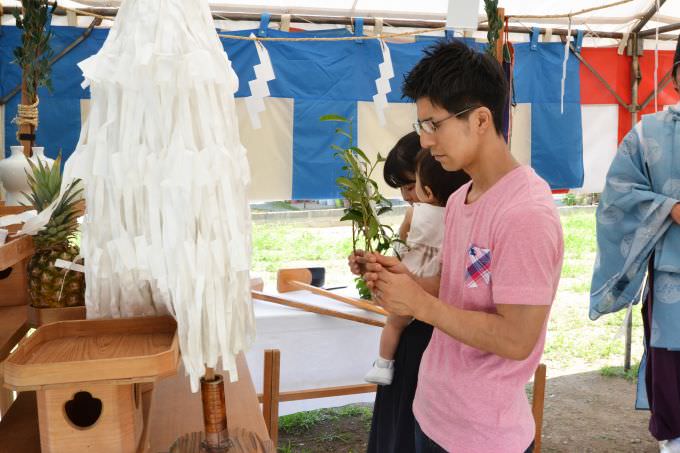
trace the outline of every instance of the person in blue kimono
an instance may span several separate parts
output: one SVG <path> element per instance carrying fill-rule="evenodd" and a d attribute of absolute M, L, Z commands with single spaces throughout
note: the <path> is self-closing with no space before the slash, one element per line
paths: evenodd
<path fill-rule="evenodd" d="M 638 392 L 638 408 L 648 407 L 651 412 L 649 431 L 660 443 L 661 453 L 680 453 L 680 103 L 664 111 L 644 116 L 624 138 L 608 172 L 605 186 L 597 212 L 597 238 L 598 250 L 591 287 L 590 316 L 593 320 L 604 314 L 628 308 L 642 298 L 645 350 L 640 369 Z M 675 89 L 680 93 L 680 40 L 676 49 L 672 73 Z"/>

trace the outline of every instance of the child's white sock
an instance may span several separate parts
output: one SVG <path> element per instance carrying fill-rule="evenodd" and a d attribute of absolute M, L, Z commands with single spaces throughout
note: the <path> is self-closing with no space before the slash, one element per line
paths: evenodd
<path fill-rule="evenodd" d="M 393 368 L 394 360 L 385 359 L 379 356 L 376 361 L 375 365 L 380 368 Z"/>

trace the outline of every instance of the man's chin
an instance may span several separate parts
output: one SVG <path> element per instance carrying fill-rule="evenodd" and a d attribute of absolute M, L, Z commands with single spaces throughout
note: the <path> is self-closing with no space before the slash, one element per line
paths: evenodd
<path fill-rule="evenodd" d="M 439 161 L 442 167 L 445 171 L 451 172 L 460 170 L 459 166 L 445 160 L 441 160 L 443 161 Z"/>

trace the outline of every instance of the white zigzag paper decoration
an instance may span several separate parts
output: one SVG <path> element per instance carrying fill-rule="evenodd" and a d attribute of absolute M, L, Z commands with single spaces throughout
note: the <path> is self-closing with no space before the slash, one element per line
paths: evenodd
<path fill-rule="evenodd" d="M 268 82 L 275 79 L 275 75 L 269 54 L 265 46 L 260 41 L 254 41 L 255 46 L 260 60 L 260 64 L 254 66 L 256 78 L 249 82 L 251 92 L 251 96 L 246 99 L 246 104 L 253 129 L 261 129 L 261 124 L 259 117 L 259 113 L 265 111 L 264 98 L 270 96 L 270 92 L 268 86 Z M 252 33 L 250 37 L 255 37 Z"/>
<path fill-rule="evenodd" d="M 198 391 L 206 366 L 227 371 L 232 382 L 238 379 L 236 357 L 255 341 L 255 320 L 250 291 L 251 222 L 247 194 L 250 176 L 246 150 L 241 143 L 234 95 L 239 81 L 216 33 L 207 0 L 126 0 L 121 6 L 101 51 L 78 64 L 91 88 L 91 109 L 75 151 L 64 167 L 64 184 L 75 178 L 82 178 L 87 211 L 82 224 L 81 251 L 84 257 L 87 319 L 171 315 L 175 316 L 182 361 L 194 392 Z"/>
<path fill-rule="evenodd" d="M 391 88 L 389 80 L 394 77 L 394 72 L 390 52 L 387 44 L 383 41 L 381 41 L 381 45 L 383 58 L 383 62 L 379 66 L 380 77 L 375 81 L 377 90 L 377 94 L 373 96 L 374 103 L 380 124 L 384 126 L 386 122 L 384 114 L 384 110 L 388 107 L 387 95 L 391 90 Z"/>

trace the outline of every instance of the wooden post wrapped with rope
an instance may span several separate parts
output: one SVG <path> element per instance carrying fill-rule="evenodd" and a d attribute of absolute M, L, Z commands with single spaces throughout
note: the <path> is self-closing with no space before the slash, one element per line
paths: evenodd
<path fill-rule="evenodd" d="M 498 62 L 502 65 L 503 64 L 504 56 L 505 34 L 503 33 L 501 27 L 496 45 L 496 58 Z M 505 23 L 505 8 L 498 8 L 498 18 L 502 28 Z"/>
<path fill-rule="evenodd" d="M 29 158 L 32 154 L 32 148 L 35 142 L 35 136 L 38 126 L 38 111 L 39 99 L 35 94 L 33 103 L 29 99 L 30 95 L 27 88 L 26 76 L 22 76 L 22 85 L 21 102 L 17 107 L 17 113 L 13 121 L 16 125 L 18 130 L 16 135 L 17 139 L 24 148 L 24 154 Z M 35 88 L 32 90 L 35 92 Z"/>
<path fill-rule="evenodd" d="M 44 86 L 51 89 L 50 72 L 50 60 L 52 52 L 49 42 L 52 34 L 49 30 L 49 23 L 51 19 L 49 0 L 22 0 L 22 7 L 20 12 L 15 9 L 14 14 L 17 27 L 22 30 L 21 46 L 14 49 L 14 53 L 17 63 L 22 69 L 22 79 L 21 102 L 18 106 L 16 115 L 12 122 L 18 127 L 17 139 L 22 145 L 26 156 L 32 156 L 32 148 L 35 141 L 35 134 L 38 127 L 38 109 L 39 101 L 37 93 L 38 88 Z"/>

